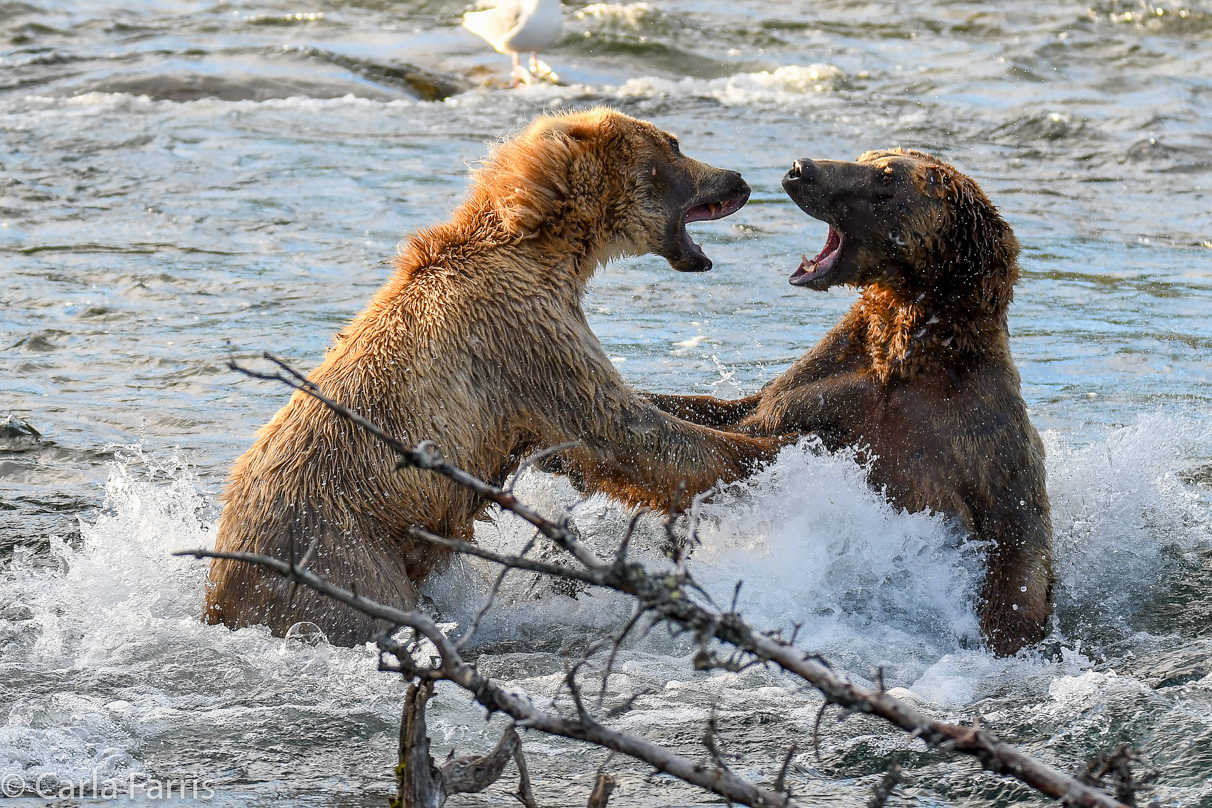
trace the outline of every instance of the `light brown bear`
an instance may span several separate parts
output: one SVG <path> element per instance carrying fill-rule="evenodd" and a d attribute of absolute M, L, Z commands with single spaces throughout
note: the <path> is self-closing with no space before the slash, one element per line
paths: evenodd
<path fill-rule="evenodd" d="M 678 271 L 706 271 L 712 264 L 686 232 L 686 222 L 725 217 L 744 205 L 750 190 L 739 174 L 705 165 L 681 154 L 674 136 L 607 108 L 539 119 L 517 138 L 497 147 L 474 176 L 469 196 L 449 221 L 411 237 L 395 261 L 396 273 L 343 332 L 310 379 L 331 397 L 374 421 L 407 443 L 433 439 L 447 459 L 478 477 L 500 484 L 534 451 L 575 439 L 581 445 L 561 456 L 559 465 L 587 485 L 634 502 L 667 509 L 676 498 L 709 489 L 716 481 L 740 479 L 777 454 L 780 440 L 722 433 L 665 415 L 621 379 L 585 320 L 580 301 L 597 266 L 621 254 L 659 253 Z M 486 502 L 442 477 L 418 470 L 396 471 L 393 454 L 367 433 L 302 393 L 295 393 L 234 466 L 218 528 L 216 550 L 255 552 L 284 559 L 317 542 L 310 568 L 331 582 L 397 608 L 416 606 L 416 584 L 449 556 L 447 550 L 409 538 L 411 526 L 468 541 Z M 384 626 L 341 605 L 301 589 L 288 604 L 288 582 L 246 563 L 214 560 L 205 619 L 233 627 L 263 623 L 279 635 L 301 620 L 317 623 L 334 643 L 355 645 Z"/>
<path fill-rule="evenodd" d="M 989 542 L 980 611 L 983 638 L 997 654 L 1011 654 L 1043 637 L 1052 608 L 1051 531 L 1042 442 L 1029 420 L 1009 342 L 1007 312 L 1018 273 L 1019 246 L 1013 232 L 975 182 L 945 162 L 917 151 L 868 151 L 855 162 L 798 160 L 782 182 L 787 193 L 806 213 L 831 225 L 826 246 L 813 260 L 806 257 L 789 282 L 818 291 L 841 284 L 862 288 L 861 297 L 842 321 L 793 366 L 751 397 L 729 402 L 705 397 L 649 396 L 663 410 L 702 424 L 749 434 L 816 433 L 829 450 L 855 445 L 872 459 L 870 482 L 903 508 L 957 514 L 974 537 Z"/>

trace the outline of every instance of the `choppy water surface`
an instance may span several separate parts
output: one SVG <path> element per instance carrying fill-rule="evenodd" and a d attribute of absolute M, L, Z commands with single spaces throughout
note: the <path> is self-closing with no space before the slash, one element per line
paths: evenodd
<path fill-rule="evenodd" d="M 785 284 L 802 251 L 817 251 L 825 233 L 782 196 L 778 178 L 796 156 L 852 158 L 863 149 L 903 144 L 940 153 L 979 179 L 1024 242 L 1023 275 L 1010 322 L 1027 400 L 1046 440 L 1057 549 L 1057 619 L 1051 639 L 1016 660 L 998 660 L 979 650 L 970 599 L 978 584 L 976 558 L 934 518 L 899 514 L 867 489 L 855 463 L 789 449 L 772 469 L 724 493 L 705 513 L 699 578 L 724 600 L 742 578 L 741 610 L 768 628 L 804 621 L 801 642 L 866 677 L 882 666 L 889 686 L 931 713 L 984 724 L 1071 771 L 1097 751 L 1131 740 L 1159 772 L 1154 793 L 1165 806 L 1212 806 L 1212 377 L 1212 3 L 757 2 L 753 0 L 566 5 L 567 35 L 547 59 L 566 85 L 503 90 L 508 62 L 457 26 L 463 2 L 234 2 L 1 0 L 0 29 L 0 418 L 12 412 L 43 433 L 42 441 L 10 434 L 0 445 L 0 773 L 59 783 L 109 776 L 208 779 L 220 805 L 378 805 L 388 791 L 401 689 L 367 651 L 312 646 L 199 624 L 205 568 L 166 554 L 210 542 L 223 473 L 286 397 L 282 389 L 239 380 L 220 367 L 228 340 L 242 356 L 270 347 L 306 368 L 381 282 L 398 239 L 453 209 L 484 146 L 544 110 L 608 103 L 677 132 L 688 154 L 741 171 L 756 189 L 751 204 L 727 221 L 695 225 L 717 265 L 708 276 L 676 275 L 659 259 L 628 260 L 601 271 L 585 303 L 593 324 L 625 376 L 640 388 L 732 394 L 757 388 L 823 334 L 853 301 L 853 292 L 807 293 Z M 870 719 L 825 720 L 820 761 L 808 741 L 820 698 L 771 672 L 694 674 L 686 645 L 657 633 L 625 652 L 606 707 L 645 692 L 616 723 L 707 759 L 698 739 L 713 708 L 735 770 L 769 783 L 790 741 L 800 743 L 790 781 L 804 801 L 860 805 L 891 756 L 907 750 L 903 803 L 986 806 L 1033 798 L 1022 788 L 917 749 Z M 482 636 L 480 666 L 543 702 L 559 694 L 561 643 L 583 644 L 626 618 L 627 605 L 600 594 L 571 600 L 518 575 Z M 542 805 L 581 805 L 603 754 L 532 736 L 526 742 Z M 458 694 L 441 690 L 431 723 L 438 752 L 487 748 L 500 730 Z M 707 799 L 616 759 L 618 805 L 706 805 Z M 464 563 L 427 587 L 444 619 L 466 623 L 489 570 Z M 603 500 L 574 512 L 589 539 L 607 544 L 627 515 Z M 574 500 L 562 480 L 531 476 L 518 489 L 552 513 Z M 479 529 L 480 541 L 510 549 L 527 536 L 504 518 Z M 503 786 L 459 804 L 509 804 Z"/>

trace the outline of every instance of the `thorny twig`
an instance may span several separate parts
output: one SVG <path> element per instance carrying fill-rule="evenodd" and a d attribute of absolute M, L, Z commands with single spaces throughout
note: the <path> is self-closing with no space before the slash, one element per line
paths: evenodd
<path fill-rule="evenodd" d="M 610 719 L 615 718 L 628 712 L 633 708 L 636 701 L 643 696 L 651 695 L 654 691 L 651 689 L 645 689 L 635 693 L 630 696 L 622 703 L 610 709 L 606 714 L 606 718 Z"/>
<path fill-rule="evenodd" d="M 625 563 L 629 546 L 640 518 L 652 510 L 647 506 L 641 506 L 633 515 L 629 522 L 628 526 L 616 552 L 615 564 Z"/>
<path fill-rule="evenodd" d="M 417 611 L 402 611 L 376 602 L 329 583 L 318 575 L 283 561 L 250 553 L 228 553 L 198 549 L 175 553 L 200 558 L 215 558 L 246 562 L 262 566 L 368 615 L 399 627 L 411 627 L 435 645 L 438 654 L 432 665 L 420 665 L 413 661 L 408 649 L 381 637 L 380 647 L 397 658 L 399 672 L 412 679 L 450 681 L 469 693 L 490 712 L 502 712 L 512 717 L 518 727 L 586 742 L 622 753 L 648 764 L 657 770 L 721 796 L 728 800 L 757 808 L 795 808 L 792 801 L 727 772 L 709 771 L 693 761 L 652 742 L 607 726 L 585 714 L 572 718 L 538 709 L 526 698 L 500 686 L 463 659 L 459 651 L 429 616 Z"/>
<path fill-rule="evenodd" d="M 515 568 L 508 565 L 501 565 L 501 569 L 485 601 L 474 617 L 471 626 L 455 646 L 461 650 L 467 646 L 477 633 L 484 618 L 493 605 L 506 576 L 510 570 Z M 518 558 L 524 558 L 533 547 L 539 535 L 536 531 L 516 556 Z"/>
<path fill-rule="evenodd" d="M 726 772 L 731 771 L 722 753 L 715 742 L 715 737 L 718 731 L 718 721 L 715 704 L 713 705 L 707 721 L 702 741 L 709 754 L 713 764 L 720 770 Z"/>
<path fill-rule="evenodd" d="M 1101 752 L 1088 763 L 1086 769 L 1079 777 L 1081 781 L 1093 786 L 1102 785 L 1105 778 L 1110 777 L 1114 785 L 1116 797 L 1126 805 L 1136 808 L 1136 792 L 1156 778 L 1158 774 L 1157 770 L 1148 769 L 1138 777 L 1133 774 L 1132 763 L 1143 763 L 1140 754 L 1127 742 L 1119 744 L 1112 752 Z"/>
<path fill-rule="evenodd" d="M 269 352 L 263 352 L 262 357 L 281 368 L 284 373 L 262 373 L 240 365 L 234 358 L 229 358 L 227 365 L 232 370 L 257 379 L 277 381 L 315 398 L 338 415 L 365 429 L 399 456 L 398 466 L 431 471 L 445 477 L 520 517 L 534 526 L 545 536 L 567 550 L 585 566 L 591 568 L 605 566 L 604 562 L 577 542 L 569 542 L 570 534 L 566 524 L 549 520 L 522 503 L 508 490 L 488 483 L 446 461 L 432 441 L 423 441 L 412 447 L 392 436 L 370 420 L 324 394 L 320 388 L 286 363 Z"/>
<path fill-rule="evenodd" d="M 900 782 L 903 772 L 898 757 L 892 761 L 881 780 L 876 786 L 866 808 L 885 808 L 894 788 Z"/>
<path fill-rule="evenodd" d="M 786 778 L 797 747 L 797 743 L 792 743 L 788 749 L 781 767 L 773 785 L 774 791 L 784 793 L 789 799 L 791 796 L 790 791 L 786 784 Z"/>
<path fill-rule="evenodd" d="M 977 726 L 967 727 L 931 718 L 879 688 L 867 687 L 829 666 L 823 659 L 749 626 L 734 611 L 724 612 L 696 600 L 693 593 L 702 593 L 685 572 L 681 550 L 675 546 L 678 574 L 654 573 L 639 564 L 627 562 L 623 551 L 611 563 L 580 542 L 565 520 L 550 521 L 516 499 L 510 491 L 489 484 L 446 462 L 429 441 L 411 448 L 326 395 L 302 375 L 268 353 L 264 356 L 287 373 L 256 373 L 229 360 L 230 368 L 257 378 L 276 380 L 314 397 L 338 414 L 365 428 L 400 456 L 400 465 L 437 472 L 525 520 L 580 562 L 582 569 L 566 568 L 498 554 L 414 529 L 412 536 L 498 563 L 606 588 L 634 597 L 644 611 L 678 629 L 711 638 L 761 663 L 772 663 L 821 691 L 827 703 L 880 717 L 933 747 L 975 757 L 985 769 L 1013 778 L 1073 808 L 1125 808 L 1120 802 L 1098 789 L 1030 757 Z M 529 702 L 500 688 L 462 661 L 457 648 L 444 637 L 430 618 L 415 612 L 400 612 L 333 586 L 313 574 L 279 560 L 241 553 L 220 554 L 201 550 L 189 552 L 198 557 L 221 557 L 261 564 L 363 612 L 397 625 L 413 627 L 437 646 L 440 664 L 430 669 L 399 662 L 416 677 L 448 679 L 470 691 L 487 709 L 508 712 L 522 726 L 597 744 L 638 758 L 661 770 L 732 800 L 749 805 L 790 805 L 787 796 L 757 788 L 723 771 L 707 772 L 666 749 L 605 726 L 583 715 L 574 720 L 537 711 Z M 667 523 L 667 536 L 673 541 L 671 523 Z"/>
<path fill-rule="evenodd" d="M 641 607 L 637 607 L 636 611 L 623 628 L 614 635 L 611 646 L 611 650 L 606 661 L 601 678 L 601 684 L 597 701 L 599 709 L 602 705 L 610 676 L 613 671 L 613 666 L 622 644 L 635 626 L 644 616 L 647 612 Z"/>

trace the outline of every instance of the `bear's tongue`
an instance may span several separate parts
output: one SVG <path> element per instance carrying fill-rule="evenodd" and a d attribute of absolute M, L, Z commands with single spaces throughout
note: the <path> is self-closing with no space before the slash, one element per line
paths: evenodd
<path fill-rule="evenodd" d="M 748 200 L 750 192 L 746 192 L 735 197 L 718 201 L 707 202 L 693 206 L 686 211 L 680 234 L 683 246 L 689 252 L 706 263 L 707 268 L 711 268 L 711 262 L 699 244 L 693 240 L 686 228 L 687 224 L 699 221 L 717 220 L 729 216 L 742 208 Z"/>
<path fill-rule="evenodd" d="M 747 193 L 730 199 L 716 202 L 709 202 L 691 207 L 686 213 L 685 222 L 690 223 L 698 221 L 714 220 L 726 217 L 739 210 L 747 202 L 749 194 Z"/>
<path fill-rule="evenodd" d="M 805 285 L 826 275 L 835 265 L 841 250 L 843 239 L 839 231 L 830 226 L 826 244 L 815 258 L 810 259 L 804 254 L 801 263 L 789 279 L 790 284 L 800 286 Z"/>

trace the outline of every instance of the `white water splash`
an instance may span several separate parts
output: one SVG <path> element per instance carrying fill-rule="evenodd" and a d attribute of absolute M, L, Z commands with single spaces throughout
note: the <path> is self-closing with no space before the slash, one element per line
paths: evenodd
<path fill-rule="evenodd" d="M 1079 637 L 1086 633 L 1098 639 L 1132 630 L 1133 619 L 1143 608 L 1168 590 L 1182 560 L 1192 561 L 1194 552 L 1212 547 L 1212 515 L 1205 491 L 1183 480 L 1180 473 L 1206 461 L 1212 446 L 1212 425 L 1201 419 L 1155 413 L 1141 416 L 1135 424 L 1113 432 L 1104 440 L 1081 447 L 1070 446 L 1056 433 L 1046 433 L 1048 484 L 1054 530 L 1057 610 L 1066 631 Z"/>
<path fill-rule="evenodd" d="M 353 722 L 384 723 L 394 715 L 399 683 L 376 673 L 375 655 L 366 649 L 340 649 L 279 640 L 260 627 L 236 631 L 202 624 L 199 619 L 205 594 L 206 564 L 193 559 L 172 557 L 172 551 L 213 546 L 212 528 L 203 515 L 208 510 L 196 479 L 176 457 L 162 463 L 139 452 L 112 466 L 101 516 L 81 525 L 82 541 L 75 549 L 54 538 L 49 559 L 19 552 L 0 574 L 0 676 L 7 686 L 0 716 L 0 776 L 20 774 L 26 782 L 57 790 L 59 783 L 123 778 L 146 771 L 138 753 L 148 744 L 169 744 L 192 733 L 222 736 L 223 727 L 257 720 L 268 708 L 290 713 L 343 714 Z"/>
<path fill-rule="evenodd" d="M 302 732 L 335 739 L 324 752 L 340 758 L 352 743 L 390 750 L 401 683 L 376 671 L 374 651 L 284 641 L 257 627 L 233 632 L 198 621 L 205 590 L 205 564 L 169 556 L 172 550 L 211 544 L 212 530 L 198 483 L 180 463 L 154 469 L 148 457 L 113 466 L 103 514 L 84 526 L 79 548 L 55 541 L 50 558 L 20 552 L 0 573 L 0 676 L 9 684 L 0 731 L 0 775 L 17 772 L 67 780 L 126 775 L 147 768 L 148 750 L 178 744 L 177 737 L 205 737 L 216 760 L 248 756 L 260 760 L 279 740 L 278 717 L 289 715 Z M 979 547 L 959 540 L 944 518 L 895 510 L 867 486 L 865 470 L 846 453 L 818 454 L 806 444 L 786 449 L 776 463 L 746 482 L 729 486 L 702 511 L 692 571 L 718 604 L 728 606 L 736 580 L 744 580 L 737 608 L 757 626 L 787 630 L 800 621 L 798 643 L 863 676 L 883 666 L 889 686 L 925 705 L 956 710 L 1011 691 L 1030 715 L 1059 722 L 1075 710 L 1096 710 L 1109 699 L 1144 698 L 1150 688 L 1122 672 L 1113 689 L 1098 689 L 1088 655 L 1064 648 L 1058 661 L 1039 649 L 1005 661 L 978 649 L 972 598 L 980 582 Z M 1057 532 L 1058 601 L 1066 613 L 1061 640 L 1077 649 L 1097 645 L 1108 609 L 1131 631 L 1134 602 L 1164 593 L 1171 584 L 1171 554 L 1210 548 L 1206 502 L 1177 472 L 1204 457 L 1212 444 L 1204 422 L 1172 415 L 1151 415 L 1084 448 L 1048 435 L 1050 486 Z M 536 675 L 529 667 L 559 665 L 555 652 L 566 638 L 599 636 L 627 619 L 631 604 L 608 593 L 583 593 L 573 599 L 526 574 L 512 573 L 479 637 L 483 664 L 504 666 L 525 688 L 558 689 L 559 673 Z M 749 686 L 729 673 L 700 680 L 687 669 L 686 645 L 655 637 L 621 658 L 616 687 L 664 686 L 673 703 L 654 696 L 627 719 L 642 725 L 687 707 L 669 680 L 730 697 Z M 444 617 L 466 626 L 497 575 L 493 566 L 464 560 L 423 587 Z M 611 553 L 631 514 L 596 497 L 573 509 L 575 525 L 600 553 Z M 565 480 L 532 473 L 519 481 L 518 494 L 541 511 L 556 516 L 578 498 Z M 486 732 L 478 712 L 457 702 L 435 714 L 435 724 L 453 744 Z M 500 551 L 518 551 L 532 534 L 518 519 L 509 516 L 478 527 L 477 540 Z M 635 556 L 660 564 L 661 524 L 650 516 L 637 533 Z M 771 679 L 769 699 L 789 699 L 794 714 L 813 712 L 793 683 Z M 1083 719 L 1087 732 L 1106 732 L 1106 716 Z M 507 654 L 509 642 L 523 641 L 521 654 Z"/>

